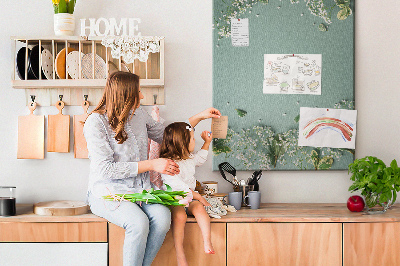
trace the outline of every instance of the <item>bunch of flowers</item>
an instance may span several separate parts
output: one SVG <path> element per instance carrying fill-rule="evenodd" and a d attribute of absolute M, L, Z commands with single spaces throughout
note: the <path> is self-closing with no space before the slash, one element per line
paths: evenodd
<path fill-rule="evenodd" d="M 142 202 L 153 204 L 153 203 L 160 204 L 168 206 L 187 206 L 192 200 L 192 194 L 188 192 L 180 191 L 172 191 L 172 189 L 169 185 L 165 184 L 167 189 L 168 190 L 155 190 L 152 188 L 148 190 L 144 190 L 140 193 L 126 194 L 111 194 L 102 197 L 106 200 L 121 201 Z"/>
<path fill-rule="evenodd" d="M 150 53 L 156 53 L 160 51 L 160 41 L 165 37 L 149 36 L 106 36 L 102 41 L 103 46 L 111 48 L 111 54 L 113 58 L 118 59 L 121 55 L 125 62 L 129 64 L 134 62 L 135 58 L 142 62 L 146 62 Z"/>
<path fill-rule="evenodd" d="M 73 14 L 76 2 L 76 0 L 52 0 L 53 5 L 55 14 L 62 13 L 66 13 Z"/>

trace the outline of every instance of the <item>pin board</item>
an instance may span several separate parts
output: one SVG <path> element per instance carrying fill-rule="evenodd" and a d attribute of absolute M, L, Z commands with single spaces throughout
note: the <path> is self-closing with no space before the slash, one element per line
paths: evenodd
<path fill-rule="evenodd" d="M 354 1 L 346 0 L 246 0 L 213 0 L 213 106 L 230 118 L 227 139 L 213 139 L 213 170 L 217 170 L 220 163 L 227 161 L 238 170 L 332 170 L 347 169 L 354 159 L 356 131 L 356 112 L 354 108 Z"/>

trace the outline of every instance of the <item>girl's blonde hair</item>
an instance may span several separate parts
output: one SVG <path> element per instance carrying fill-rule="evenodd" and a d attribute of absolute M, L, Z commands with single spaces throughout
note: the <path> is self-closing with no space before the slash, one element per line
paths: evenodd
<path fill-rule="evenodd" d="M 190 157 L 189 147 L 191 136 L 190 131 L 191 133 L 192 128 L 189 124 L 182 122 L 176 122 L 171 124 L 166 127 L 164 132 L 163 139 L 160 150 L 160 158 L 166 158 L 174 160 L 184 160 Z"/>
<path fill-rule="evenodd" d="M 126 72 L 118 71 L 110 74 L 107 79 L 106 84 L 102 98 L 96 108 L 91 112 L 103 114 L 107 113 L 108 120 L 111 127 L 115 133 L 115 138 L 120 145 L 128 138 L 124 128 L 126 122 L 129 116 L 129 112 L 134 108 L 136 109 L 139 105 L 140 100 L 139 95 L 139 76 Z"/>

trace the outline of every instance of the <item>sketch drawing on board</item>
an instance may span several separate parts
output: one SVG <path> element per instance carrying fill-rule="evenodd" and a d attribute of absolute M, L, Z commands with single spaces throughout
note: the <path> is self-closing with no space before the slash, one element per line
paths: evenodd
<path fill-rule="evenodd" d="M 313 108 L 301 107 L 300 110 L 299 133 L 299 146 L 326 147 L 355 149 L 356 125 L 357 110 Z"/>
<path fill-rule="evenodd" d="M 263 94 L 306 94 L 321 95 L 321 74 L 322 56 L 318 54 L 284 55 L 280 54 L 264 54 L 264 71 Z"/>

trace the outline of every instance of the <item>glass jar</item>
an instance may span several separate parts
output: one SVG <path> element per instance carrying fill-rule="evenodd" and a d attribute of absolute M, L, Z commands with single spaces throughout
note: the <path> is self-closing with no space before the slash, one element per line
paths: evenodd
<path fill-rule="evenodd" d="M 16 187 L 8 186 L 0 186 L 0 216 L 12 216 L 16 215 L 16 197 L 15 199 L 16 191 Z"/>

